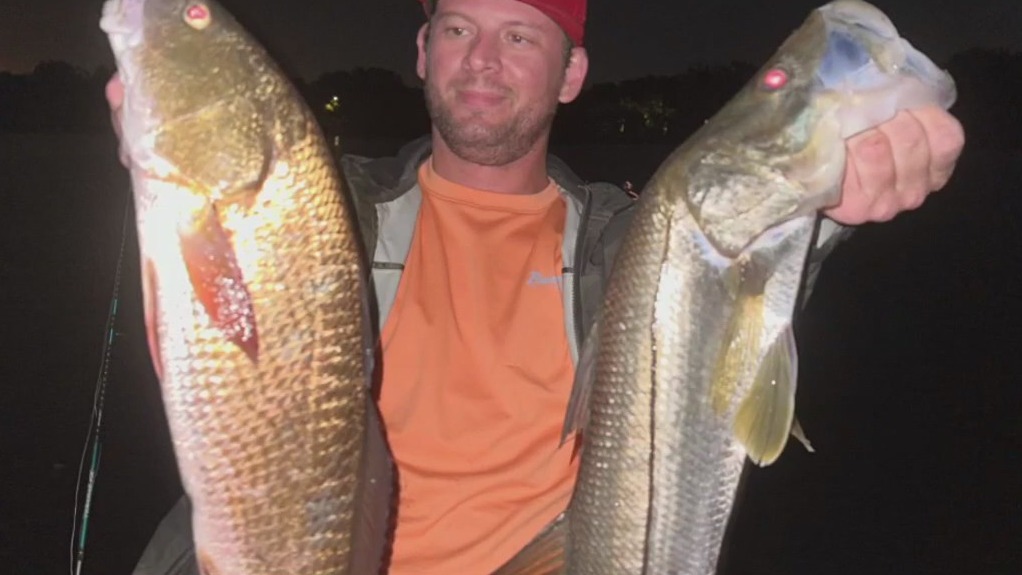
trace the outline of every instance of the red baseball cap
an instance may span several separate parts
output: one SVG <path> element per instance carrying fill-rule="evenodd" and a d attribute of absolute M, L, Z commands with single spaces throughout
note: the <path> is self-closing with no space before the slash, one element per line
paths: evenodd
<path fill-rule="evenodd" d="M 538 9 L 558 24 L 575 45 L 581 46 L 583 42 L 585 24 L 587 9 L 587 0 L 516 0 L 522 3 L 530 5 Z M 428 17 L 438 0 L 419 0 L 423 5 Z"/>

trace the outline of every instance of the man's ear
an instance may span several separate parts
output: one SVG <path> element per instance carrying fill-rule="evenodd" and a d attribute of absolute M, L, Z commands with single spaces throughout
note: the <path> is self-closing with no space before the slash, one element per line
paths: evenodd
<path fill-rule="evenodd" d="M 425 80 L 426 70 L 426 58 L 429 29 L 429 23 L 425 22 L 420 28 L 417 35 L 416 42 L 418 52 L 416 64 L 416 72 L 420 79 Z"/>
<path fill-rule="evenodd" d="M 573 101 L 580 93 L 586 78 L 589 63 L 587 52 L 583 47 L 576 46 L 572 48 L 569 56 L 564 78 L 559 95 L 559 102 L 566 103 Z"/>

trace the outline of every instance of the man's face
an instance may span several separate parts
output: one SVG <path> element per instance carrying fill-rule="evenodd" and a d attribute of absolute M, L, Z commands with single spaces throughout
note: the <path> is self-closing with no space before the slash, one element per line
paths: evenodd
<path fill-rule="evenodd" d="M 575 47 L 566 60 L 566 39 L 560 28 L 538 9 L 514 0 L 441 0 L 429 26 L 419 31 L 417 72 L 425 82 L 426 103 L 434 126 L 450 149 L 461 158 L 483 165 L 504 165 L 518 159 L 547 137 L 558 103 L 572 101 L 580 91 L 587 67 L 585 51 Z"/>

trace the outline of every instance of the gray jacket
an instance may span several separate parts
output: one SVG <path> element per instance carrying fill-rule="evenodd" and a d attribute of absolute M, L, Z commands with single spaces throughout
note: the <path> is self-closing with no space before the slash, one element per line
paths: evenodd
<path fill-rule="evenodd" d="M 567 208 L 562 249 L 562 279 L 565 329 L 575 361 L 582 340 L 599 306 L 605 281 L 631 215 L 634 202 L 623 190 L 611 184 L 584 182 L 559 159 L 551 154 L 548 158 L 548 173 L 559 186 Z M 350 156 L 342 158 L 341 163 L 354 203 L 366 250 L 372 260 L 372 282 L 375 298 L 372 311 L 378 330 L 382 328 L 393 302 L 410 246 L 421 201 L 421 193 L 417 181 L 418 167 L 429 157 L 431 150 L 429 137 L 424 137 L 405 146 L 394 158 L 372 159 Z"/>

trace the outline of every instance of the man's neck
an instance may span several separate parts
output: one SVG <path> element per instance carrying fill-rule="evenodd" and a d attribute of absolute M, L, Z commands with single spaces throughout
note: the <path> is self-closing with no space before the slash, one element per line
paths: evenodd
<path fill-rule="evenodd" d="M 485 191 L 512 194 L 527 194 L 538 193 L 547 187 L 549 183 L 546 161 L 547 146 L 544 141 L 539 143 L 522 157 L 508 164 L 500 166 L 481 165 L 465 160 L 454 153 L 438 135 L 433 133 L 432 157 L 433 169 L 442 178 L 467 187 Z"/>

